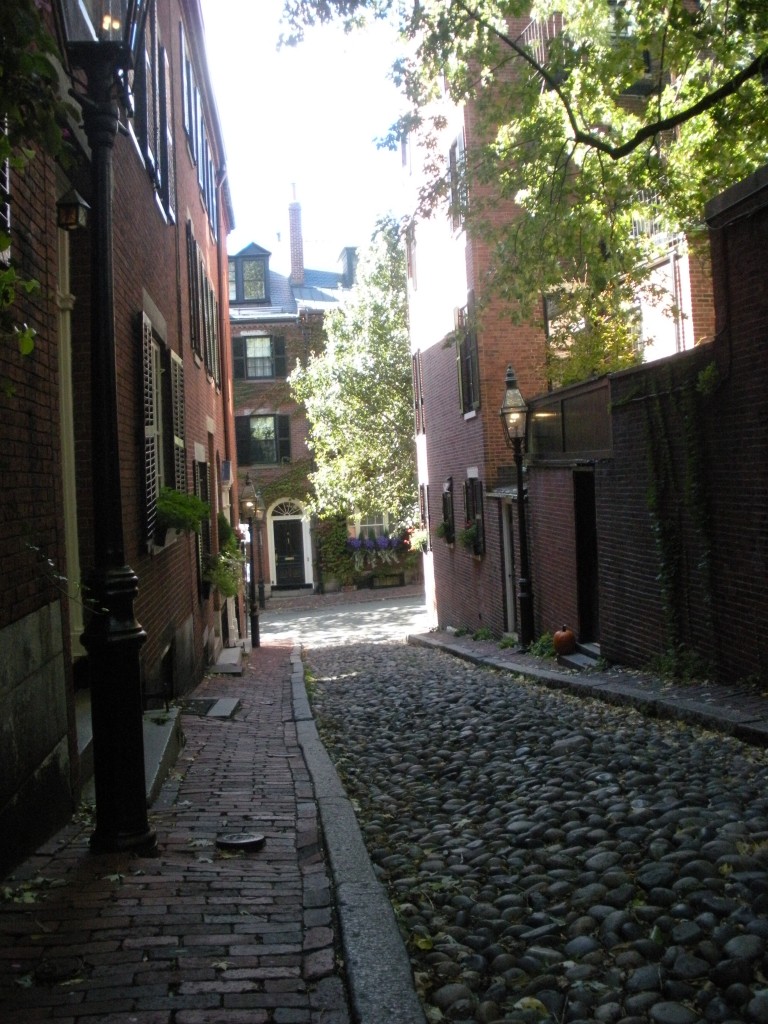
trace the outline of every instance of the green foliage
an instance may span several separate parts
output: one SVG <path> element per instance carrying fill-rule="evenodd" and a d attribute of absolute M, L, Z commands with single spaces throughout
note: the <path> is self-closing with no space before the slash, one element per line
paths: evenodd
<path fill-rule="evenodd" d="M 501 650 L 516 648 L 520 645 L 517 639 L 510 635 L 505 635 L 500 641 L 498 645 Z"/>
<path fill-rule="evenodd" d="M 411 363 L 407 323 L 405 259 L 396 222 L 389 220 L 380 221 L 367 252 L 360 257 L 358 283 L 348 300 L 325 316 L 326 349 L 313 353 L 306 366 L 298 366 L 289 380 L 294 398 L 305 405 L 309 424 L 309 444 L 317 468 L 309 475 L 315 491 L 314 507 L 320 516 L 346 515 L 352 510 L 362 515 L 384 512 L 399 525 L 416 502 L 415 452 L 413 439 Z"/>
<path fill-rule="evenodd" d="M 461 545 L 468 550 L 473 551 L 477 543 L 479 533 L 477 524 L 474 523 L 456 531 L 456 538 Z"/>
<path fill-rule="evenodd" d="M 429 549 L 429 536 L 427 530 L 419 528 L 411 531 L 408 539 L 411 551 L 423 553 Z"/>
<path fill-rule="evenodd" d="M 40 14 L 41 4 L 32 0 L 19 0 L 0 6 L 0 127 L 0 167 L 7 161 L 15 173 L 22 175 L 38 149 L 62 161 L 67 156 L 62 126 L 73 107 L 60 99 L 57 73 L 51 59 L 57 55 L 56 44 L 46 29 Z M 20 294 L 29 294 L 40 288 L 37 281 L 29 279 L 12 263 L 0 267 L 0 345 L 11 344 L 21 355 L 28 356 L 34 349 L 35 331 L 30 325 L 19 323 L 15 306 Z M 0 253 L 11 248 L 11 236 L 0 230 Z M 2 390 L 10 395 L 13 389 L 8 381 L 2 380 Z"/>
<path fill-rule="evenodd" d="M 324 579 L 337 578 L 342 585 L 351 584 L 354 573 L 354 565 L 347 546 L 347 518 L 339 516 L 319 521 L 317 528 L 318 556 L 321 566 L 322 574 Z"/>
<path fill-rule="evenodd" d="M 435 530 L 436 536 L 449 544 L 454 543 L 455 537 L 451 523 L 445 520 L 440 520 L 437 524 Z"/>
<path fill-rule="evenodd" d="M 244 559 L 237 549 L 220 551 L 217 555 L 207 556 L 203 575 L 203 579 L 213 585 L 225 598 L 234 597 L 239 591 L 243 582 L 243 565 Z"/>
<path fill-rule="evenodd" d="M 696 389 L 699 395 L 706 398 L 714 394 L 720 383 L 720 374 L 716 363 L 712 362 L 699 372 L 696 383 Z"/>
<path fill-rule="evenodd" d="M 709 509 L 703 423 L 701 406 L 704 401 L 700 386 L 702 379 L 718 381 L 709 372 L 709 367 L 695 376 L 682 365 L 675 373 L 669 364 L 659 376 L 651 379 L 651 392 L 645 404 L 649 483 L 647 493 L 647 507 L 659 566 L 658 579 L 665 631 L 665 658 L 669 665 L 664 673 L 683 678 L 688 673 L 689 607 L 689 585 L 694 576 L 701 593 L 700 610 L 708 616 L 710 633 L 715 634 L 713 559 L 714 536 Z M 680 468 L 677 450 L 681 443 L 684 462 Z"/>
<path fill-rule="evenodd" d="M 665 679 L 692 683 L 697 682 L 705 682 L 713 678 L 711 665 L 696 652 L 691 650 L 681 643 L 668 648 L 663 654 L 652 659 L 648 666 L 649 670 Z"/>
<path fill-rule="evenodd" d="M 473 640 L 478 641 L 493 640 L 493 631 L 487 627 L 481 627 L 473 633 Z"/>
<path fill-rule="evenodd" d="M 180 531 L 200 533 L 202 520 L 210 515 L 210 507 L 195 495 L 177 491 L 168 487 L 162 487 L 156 501 L 157 523 L 158 529 L 173 529 Z"/>
<path fill-rule="evenodd" d="M 542 658 L 555 658 L 554 638 L 551 632 L 544 632 L 529 646 L 528 653 L 534 656 Z"/>
<path fill-rule="evenodd" d="M 218 542 L 219 550 L 228 552 L 239 553 L 240 547 L 236 532 L 227 516 L 223 511 L 219 511 L 217 515 L 217 524 Z"/>
<path fill-rule="evenodd" d="M 704 202 L 768 161 L 768 136 L 765 131 L 766 89 L 761 76 L 768 62 L 768 5 L 760 0 L 714 0 L 697 4 L 652 0 L 438 0 L 425 4 L 397 4 L 392 0 L 285 0 L 286 20 L 297 37 L 305 26 L 337 17 L 351 29 L 364 17 L 399 16 L 399 28 L 409 45 L 409 57 L 399 60 L 392 73 L 410 108 L 382 143 L 396 148 L 405 135 L 420 145 L 425 175 L 416 217 L 428 217 L 457 201 L 446 163 L 444 88 L 451 104 L 472 103 L 482 143 L 468 152 L 463 172 L 478 188 L 458 191 L 473 198 L 464 213 L 469 231 L 488 240 L 494 253 L 493 291 L 509 302 L 513 317 L 541 317 L 541 296 L 557 294 L 559 307 L 551 338 L 553 378 L 558 384 L 632 363 L 637 329 L 632 311 L 635 294 L 652 295 L 651 264 L 674 237 L 684 234 L 694 243 L 702 227 Z M 507 31 L 508 18 L 529 16 L 545 29 L 555 12 L 562 16 L 562 29 L 542 46 L 530 34 Z M 511 215 L 503 223 L 497 215 L 504 202 Z"/>

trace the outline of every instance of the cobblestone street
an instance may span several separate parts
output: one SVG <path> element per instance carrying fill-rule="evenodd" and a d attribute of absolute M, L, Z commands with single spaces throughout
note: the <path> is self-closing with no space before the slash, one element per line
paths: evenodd
<path fill-rule="evenodd" d="M 471 665 L 443 653 L 392 642 L 364 643 L 349 637 L 344 645 L 305 647 L 304 657 L 315 678 L 312 701 L 320 732 L 356 809 L 376 871 L 389 890 L 413 963 L 419 992 L 431 1020 L 530 1022 L 543 1021 L 681 1024 L 697 1022 L 768 1021 L 768 918 L 768 758 L 764 750 L 687 724 L 655 720 L 631 710 L 548 690 L 510 674 Z"/>

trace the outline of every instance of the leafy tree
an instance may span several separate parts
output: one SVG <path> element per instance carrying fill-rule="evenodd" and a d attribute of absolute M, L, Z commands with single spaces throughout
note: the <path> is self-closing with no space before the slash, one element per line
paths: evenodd
<path fill-rule="evenodd" d="M 309 475 L 315 491 L 314 505 L 321 517 L 384 512 L 397 522 L 403 522 L 415 504 L 415 454 L 413 445 L 411 365 L 407 321 L 405 260 L 398 224 L 389 217 L 379 221 L 368 249 L 360 258 L 357 283 L 349 298 L 325 316 L 326 344 L 324 350 L 312 354 L 306 366 L 299 365 L 289 378 L 294 397 L 305 405 L 309 422 L 309 444 L 317 468 Z"/>
<path fill-rule="evenodd" d="M 0 5 L 0 168 L 10 168 L 11 173 L 22 174 L 38 150 L 60 159 L 66 150 L 62 126 L 70 107 L 60 98 L 58 76 L 52 60 L 59 53 L 41 15 L 45 0 L 17 0 Z M 19 292 L 33 292 L 39 284 L 23 276 L 12 262 L 0 264 L 0 344 L 14 343 L 22 354 L 30 354 L 34 344 L 34 329 L 17 323 L 12 310 Z M 10 233 L 0 229 L 0 254 L 11 247 Z"/>
<path fill-rule="evenodd" d="M 396 0 L 285 0 L 285 16 L 296 40 L 305 26 L 339 17 L 351 28 L 365 16 L 397 16 L 412 53 L 393 68 L 410 108 L 385 141 L 394 146 L 405 131 L 419 136 L 425 155 L 426 179 L 416 215 L 425 218 L 451 200 L 450 180 L 437 141 L 445 122 L 439 98 L 444 87 L 453 103 L 473 102 L 483 144 L 467 155 L 465 174 L 475 185 L 467 226 L 494 241 L 494 286 L 520 318 L 541 309 L 541 295 L 557 296 L 559 311 L 553 344 L 596 371 L 631 359 L 633 344 L 633 297 L 648 284 L 650 263 L 674 236 L 685 235 L 693 246 L 701 245 L 704 202 L 768 160 L 768 5 L 762 0 L 440 0 L 411 4 Z M 502 228 L 492 228 L 486 211 L 508 201 L 512 214 Z M 529 16 L 540 31 L 511 34 L 509 18 Z M 638 229 L 652 223 L 652 233 Z"/>

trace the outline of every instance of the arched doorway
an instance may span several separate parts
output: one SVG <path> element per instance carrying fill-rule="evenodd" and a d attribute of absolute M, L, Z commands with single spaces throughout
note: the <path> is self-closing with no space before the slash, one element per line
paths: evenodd
<path fill-rule="evenodd" d="M 274 504 L 268 514 L 267 530 L 270 568 L 274 589 L 312 588 L 313 584 L 313 571 L 309 520 L 301 503 L 291 499 L 282 499 Z"/>

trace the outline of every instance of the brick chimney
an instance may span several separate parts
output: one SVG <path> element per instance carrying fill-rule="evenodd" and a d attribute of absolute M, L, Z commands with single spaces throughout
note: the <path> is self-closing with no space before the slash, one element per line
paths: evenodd
<path fill-rule="evenodd" d="M 290 263 L 290 284 L 300 286 L 304 284 L 304 267 L 303 240 L 301 220 L 301 207 L 299 202 L 295 200 L 289 204 Z"/>

